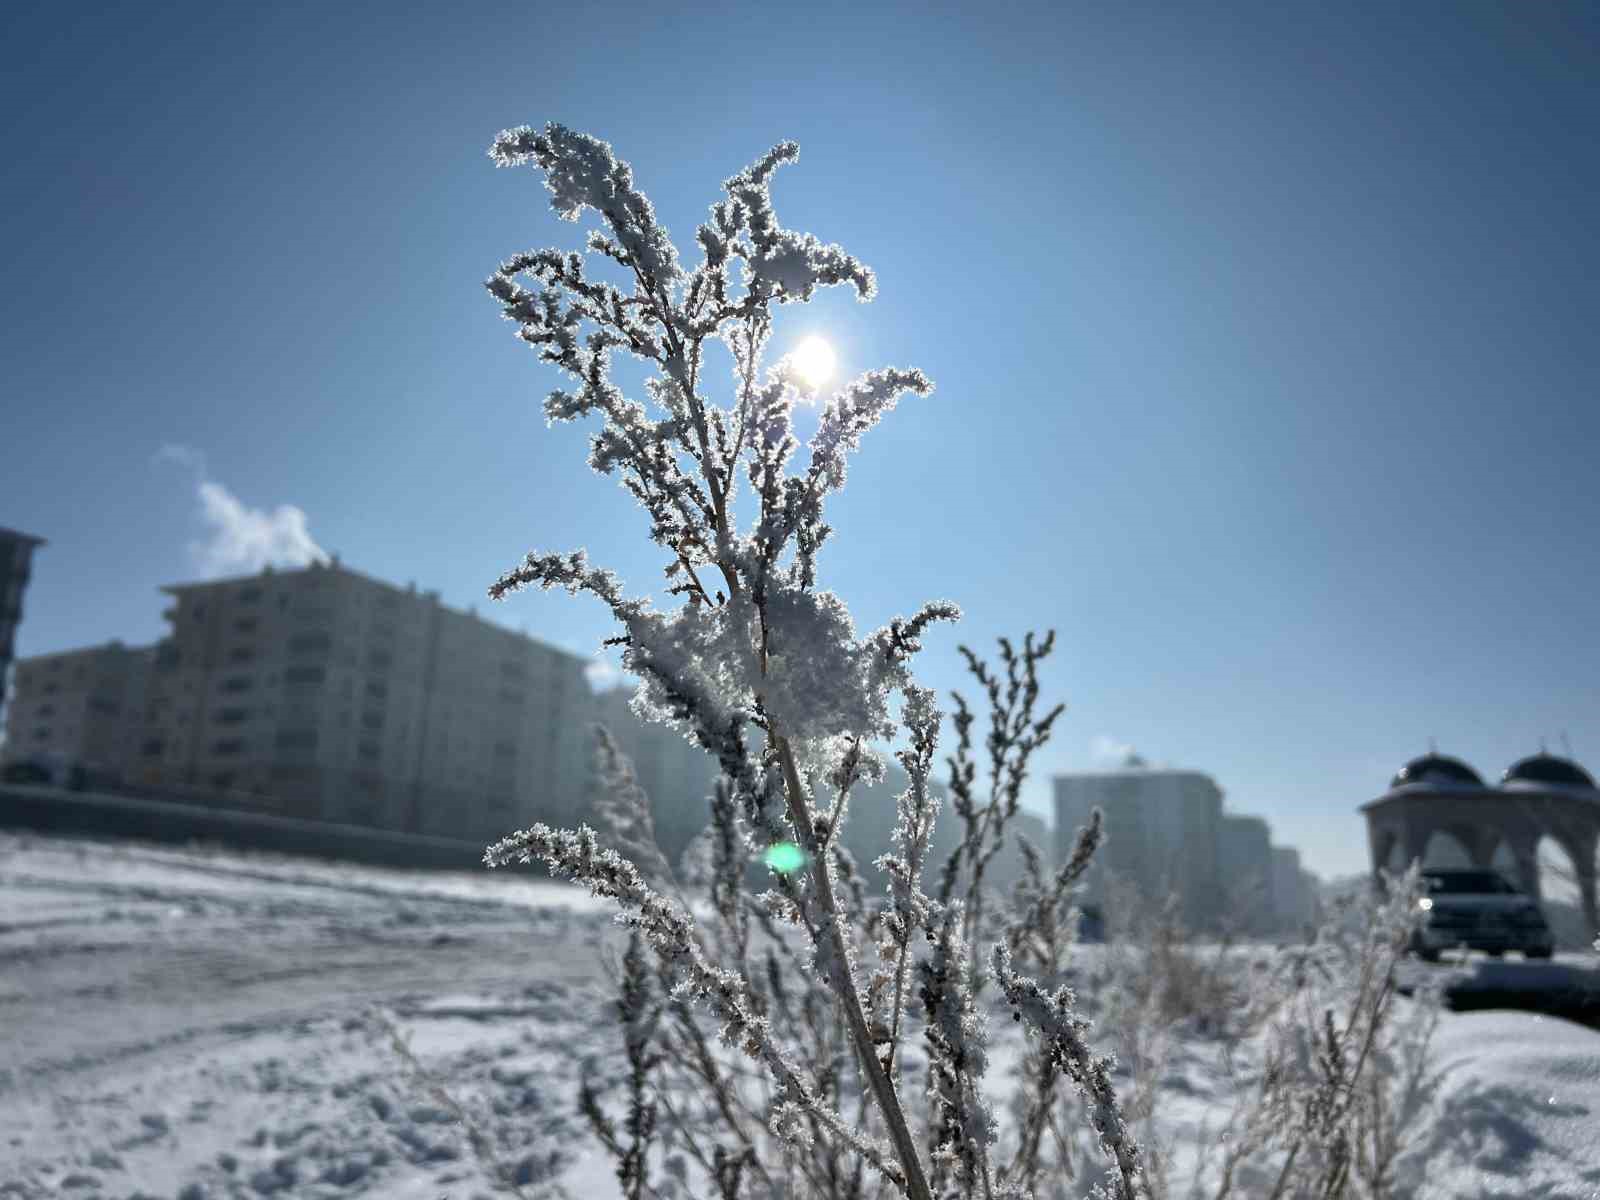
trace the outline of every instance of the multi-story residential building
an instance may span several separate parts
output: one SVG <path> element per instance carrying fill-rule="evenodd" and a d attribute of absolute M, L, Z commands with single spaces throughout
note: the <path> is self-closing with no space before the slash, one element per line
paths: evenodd
<path fill-rule="evenodd" d="M 1276 846 L 1272 848 L 1272 908 L 1276 930 L 1285 933 L 1299 932 L 1314 920 L 1313 893 L 1306 887 L 1306 873 L 1301 869 L 1299 852 L 1296 848 Z"/>
<path fill-rule="evenodd" d="M 1222 792 L 1210 777 L 1198 772 L 1131 765 L 1120 771 L 1055 776 L 1056 824 L 1059 857 L 1068 853 L 1077 830 L 1096 806 L 1104 811 L 1106 840 L 1086 877 L 1086 900 L 1104 905 L 1109 875 L 1135 888 L 1144 899 L 1158 903 L 1174 892 L 1179 898 L 1181 919 L 1190 930 L 1214 929 L 1222 910 L 1222 894 L 1218 855 Z"/>
<path fill-rule="evenodd" d="M 416 753 L 408 768 L 415 781 L 411 827 L 422 832 L 451 833 L 492 840 L 539 820 L 558 825 L 574 824 L 581 810 L 590 770 L 593 699 L 585 674 L 586 661 L 524 636 L 441 606 L 433 596 L 421 726 Z"/>
<path fill-rule="evenodd" d="M 1219 855 L 1224 923 L 1232 932 L 1260 935 L 1270 932 L 1274 925 L 1273 861 L 1270 825 L 1261 817 L 1224 814 L 1219 829 Z"/>
<path fill-rule="evenodd" d="M 5 761 L 42 757 L 80 765 L 103 779 L 121 776 L 135 755 L 138 729 L 153 658 L 153 647 L 130 648 L 115 640 L 106 646 L 31 657 L 18 662 L 16 692 L 7 714 Z"/>
<path fill-rule="evenodd" d="M 31 576 L 32 555 L 37 546 L 45 544 L 44 539 L 6 528 L 0 528 L 0 711 L 4 711 L 9 671 L 14 651 L 15 632 L 23 614 L 23 596 Z"/>
<path fill-rule="evenodd" d="M 258 810 L 424 833 L 489 839 L 539 819 L 564 821 L 578 810 L 585 772 L 582 732 L 590 703 L 583 660 L 441 605 L 437 593 L 395 587 L 341 567 L 336 558 L 330 565 L 169 587 L 171 635 L 157 647 L 133 783 L 190 790 Z"/>

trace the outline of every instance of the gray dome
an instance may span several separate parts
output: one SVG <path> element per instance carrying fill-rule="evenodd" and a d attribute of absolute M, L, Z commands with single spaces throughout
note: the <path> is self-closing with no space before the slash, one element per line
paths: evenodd
<path fill-rule="evenodd" d="M 1391 788 L 1420 784 L 1429 784 L 1448 787 L 1464 786 L 1473 787 L 1484 787 L 1482 779 L 1472 768 L 1457 759 L 1435 753 L 1431 753 L 1406 762 L 1391 780 Z"/>
<path fill-rule="evenodd" d="M 1554 784 L 1579 787 L 1592 790 L 1596 788 L 1595 780 L 1581 767 L 1569 760 L 1542 752 L 1522 759 L 1506 770 L 1502 778 L 1503 783 L 1520 782 L 1535 784 Z"/>

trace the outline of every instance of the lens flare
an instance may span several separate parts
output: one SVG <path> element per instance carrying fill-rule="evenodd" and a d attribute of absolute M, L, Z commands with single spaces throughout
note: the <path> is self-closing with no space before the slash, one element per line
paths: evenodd
<path fill-rule="evenodd" d="M 776 873 L 787 874 L 800 870 L 806 863 L 806 853 L 797 845 L 789 841 L 773 844 L 766 852 L 764 858 L 766 865 Z"/>

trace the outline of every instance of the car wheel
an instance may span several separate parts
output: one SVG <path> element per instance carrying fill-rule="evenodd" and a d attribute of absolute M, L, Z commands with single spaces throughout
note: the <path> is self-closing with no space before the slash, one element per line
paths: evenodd
<path fill-rule="evenodd" d="M 1539 949 L 1529 949 L 1524 952 L 1524 957 L 1529 960 L 1539 959 L 1544 960 L 1551 959 L 1553 951 L 1549 948 L 1541 948 Z"/>
<path fill-rule="evenodd" d="M 1496 949 L 1486 950 L 1485 952 L 1490 958 L 1499 959 L 1503 956 L 1504 952 L 1503 950 Z"/>

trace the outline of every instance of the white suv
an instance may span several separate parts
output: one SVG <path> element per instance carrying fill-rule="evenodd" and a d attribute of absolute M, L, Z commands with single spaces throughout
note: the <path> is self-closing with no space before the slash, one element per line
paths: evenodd
<path fill-rule="evenodd" d="M 1443 950 L 1464 946 L 1497 957 L 1509 950 L 1520 951 L 1527 959 L 1552 957 L 1554 938 L 1538 904 L 1493 870 L 1461 869 L 1422 871 L 1424 894 L 1419 901 L 1424 920 L 1413 937 L 1412 948 L 1424 960 L 1435 961 Z"/>

